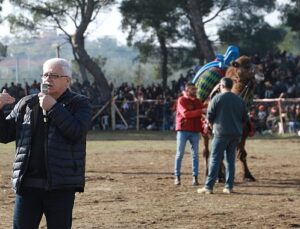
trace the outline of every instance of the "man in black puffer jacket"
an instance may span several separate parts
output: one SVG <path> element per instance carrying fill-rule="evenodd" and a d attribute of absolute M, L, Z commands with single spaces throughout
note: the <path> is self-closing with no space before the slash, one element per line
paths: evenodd
<path fill-rule="evenodd" d="M 83 192 L 85 183 L 86 136 L 90 125 L 92 112 L 90 103 L 86 97 L 72 92 L 69 88 L 72 74 L 70 63 L 64 59 L 54 58 L 46 61 L 43 66 L 42 84 L 44 88 L 41 93 L 24 97 L 16 105 L 7 118 L 1 109 L 7 104 L 12 104 L 15 100 L 4 89 L 0 96 L 0 142 L 7 143 L 16 140 L 16 153 L 12 177 L 13 188 L 16 193 L 14 216 L 14 228 L 38 228 L 43 214 L 45 214 L 48 228 L 72 228 L 72 213 L 75 197 L 75 192 Z"/>

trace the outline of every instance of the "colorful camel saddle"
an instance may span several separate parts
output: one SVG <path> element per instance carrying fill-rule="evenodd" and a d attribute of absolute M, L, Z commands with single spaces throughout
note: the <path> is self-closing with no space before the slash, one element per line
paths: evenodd
<path fill-rule="evenodd" d="M 221 78 L 225 76 L 226 69 L 227 69 L 230 64 L 230 62 L 238 58 L 239 54 L 239 49 L 235 46 L 229 46 L 224 56 L 220 54 L 216 54 L 216 59 L 213 61 L 208 63 L 200 68 L 195 75 L 192 82 L 196 85 L 197 89 L 197 97 L 202 101 L 203 101 L 207 100 L 210 94 L 213 89 L 219 82 Z"/>

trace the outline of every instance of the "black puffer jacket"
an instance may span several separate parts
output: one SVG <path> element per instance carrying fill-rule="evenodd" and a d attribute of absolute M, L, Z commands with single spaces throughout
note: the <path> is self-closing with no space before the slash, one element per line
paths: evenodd
<path fill-rule="evenodd" d="M 85 183 L 84 179 L 85 169 L 86 147 L 86 135 L 90 126 L 91 117 L 92 113 L 91 106 L 87 98 L 68 90 L 57 100 L 57 102 L 48 113 L 47 132 L 45 144 L 45 151 L 47 178 L 47 190 L 69 188 L 73 188 L 77 191 L 83 192 Z M 21 185 L 23 176 L 27 168 L 30 154 L 32 131 L 35 125 L 40 125 L 35 121 L 39 107 L 38 95 L 29 95 L 19 101 L 9 115 L 5 118 L 4 113 L 0 110 L 0 142 L 7 143 L 16 140 L 16 153 L 12 177 L 13 188 L 17 193 Z"/>

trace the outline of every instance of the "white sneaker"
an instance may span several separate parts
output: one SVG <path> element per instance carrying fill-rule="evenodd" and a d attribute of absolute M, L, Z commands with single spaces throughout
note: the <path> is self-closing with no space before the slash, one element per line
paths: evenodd
<path fill-rule="evenodd" d="M 223 193 L 228 194 L 229 194 L 233 193 L 233 189 L 225 188 L 223 189 Z"/>
<path fill-rule="evenodd" d="M 197 189 L 197 193 L 204 194 L 213 194 L 213 191 L 204 187 L 202 188 Z"/>
<path fill-rule="evenodd" d="M 178 176 L 176 176 L 174 182 L 174 184 L 179 186 L 181 184 L 180 177 Z"/>

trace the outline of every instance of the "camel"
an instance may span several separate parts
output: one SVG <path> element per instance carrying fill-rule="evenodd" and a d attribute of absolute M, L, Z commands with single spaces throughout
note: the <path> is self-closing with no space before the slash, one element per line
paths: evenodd
<path fill-rule="evenodd" d="M 227 69 L 221 69 L 215 66 L 207 69 L 203 71 L 202 75 L 195 80 L 195 84 L 197 87 L 199 92 L 198 94 L 198 98 L 206 101 L 212 96 L 216 93 L 218 86 L 218 82 L 221 78 L 225 76 L 231 78 L 234 83 L 232 90 L 232 92 L 241 96 L 249 108 L 253 99 L 254 90 L 255 86 L 255 74 L 262 74 L 261 72 L 257 72 L 257 68 L 252 63 L 250 58 L 246 56 L 242 56 L 230 62 L 230 64 Z M 247 162 L 247 153 L 245 148 L 246 140 L 251 130 L 251 126 L 248 122 L 243 129 L 243 134 L 240 142 L 237 148 L 237 158 L 241 161 L 242 167 L 243 179 L 246 181 L 255 181 L 254 177 L 251 173 L 248 167 Z M 206 164 L 206 175 L 208 170 L 209 144 L 209 135 L 203 135 L 204 141 L 203 157 L 205 158 Z M 221 182 L 224 180 L 223 169 L 220 169 L 219 180 Z M 209 81 L 210 87 L 214 86 L 213 90 L 207 86 L 207 81 Z M 208 97 L 207 93 L 203 89 L 211 90 Z"/>

